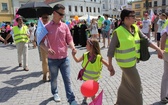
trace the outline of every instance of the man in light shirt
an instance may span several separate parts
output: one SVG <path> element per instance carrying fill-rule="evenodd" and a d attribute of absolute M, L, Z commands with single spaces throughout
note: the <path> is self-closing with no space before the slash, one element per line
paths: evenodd
<path fill-rule="evenodd" d="M 148 18 L 148 13 L 145 13 L 144 16 L 144 20 L 142 22 L 142 29 L 141 29 L 144 34 L 150 39 L 151 26 L 151 22 Z"/>
<path fill-rule="evenodd" d="M 28 66 L 28 45 L 30 34 L 28 28 L 28 27 L 23 24 L 23 20 L 22 17 L 19 17 L 15 20 L 18 22 L 18 26 L 14 26 L 11 31 L 10 34 L 9 33 L 5 39 L 5 44 L 7 44 L 7 40 L 13 35 L 14 41 L 16 45 L 17 50 L 18 58 L 19 67 L 22 67 L 22 54 L 23 56 L 23 67 L 24 69 L 22 70 L 29 71 Z"/>

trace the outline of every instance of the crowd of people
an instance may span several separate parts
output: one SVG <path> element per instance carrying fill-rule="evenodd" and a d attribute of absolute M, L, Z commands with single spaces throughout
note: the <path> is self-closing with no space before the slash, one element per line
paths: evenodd
<path fill-rule="evenodd" d="M 159 58 L 164 60 L 164 71 L 162 79 L 161 90 L 161 102 L 164 104 L 168 103 L 168 84 L 167 82 L 168 78 L 167 74 L 168 70 L 168 21 L 166 13 L 155 14 L 155 18 L 152 22 L 149 18 L 148 13 L 144 13 L 144 20 L 136 19 L 135 13 L 134 11 L 125 9 L 121 11 L 120 17 L 119 21 L 117 18 L 115 21 L 108 19 L 109 15 L 104 13 L 104 20 L 100 22 L 101 16 L 96 19 L 92 19 L 89 24 L 84 20 L 75 22 L 74 26 L 70 28 L 66 23 L 61 21 L 65 14 L 65 7 L 61 4 L 56 4 L 53 8 L 53 16 L 50 22 L 49 17 L 46 13 L 41 16 L 41 20 L 45 27 L 48 32 L 44 38 L 43 38 L 38 47 L 40 56 L 40 60 L 42 61 L 43 81 L 51 81 L 51 92 L 56 102 L 60 102 L 61 100 L 57 86 L 57 81 L 58 73 L 60 72 L 62 76 L 65 88 L 66 93 L 66 97 L 70 105 L 77 105 L 73 91 L 71 88 L 70 67 L 70 60 L 68 56 L 68 44 L 72 52 L 72 56 L 76 62 L 83 62 L 82 66 L 85 70 L 82 77 L 83 81 L 92 80 L 99 81 L 103 64 L 106 66 L 109 72 L 110 76 L 115 75 L 115 69 L 113 65 L 112 59 L 115 58 L 118 65 L 122 71 L 122 76 L 121 83 L 118 90 L 117 97 L 117 101 L 115 105 L 143 105 L 142 91 L 141 80 L 137 69 L 136 64 L 140 59 L 140 39 L 142 38 L 148 41 L 148 46 L 156 50 Z M 18 25 L 13 27 L 7 34 L 5 38 L 1 37 L 0 36 L 0 40 L 7 44 L 9 39 L 9 38 L 13 38 L 16 45 L 18 57 L 18 63 L 19 67 L 23 67 L 24 71 L 29 71 L 28 64 L 28 44 L 30 41 L 33 45 L 33 48 L 36 48 L 36 32 L 35 27 L 32 22 L 29 27 L 23 24 L 23 20 L 21 16 L 16 19 Z M 80 57 L 76 57 L 77 50 L 75 46 L 79 45 L 82 47 L 86 47 L 87 51 Z M 101 55 L 101 49 L 104 48 L 108 48 L 107 55 L 109 61 L 105 61 Z M 151 35 L 151 30 L 156 41 L 157 39 L 157 46 L 152 42 L 150 37 Z M 82 105 L 88 105 L 87 100 L 87 96 L 83 98 Z M 100 43 L 102 38 L 103 46 L 101 47 L 99 45 L 99 41 Z M 96 96 L 92 96 L 92 100 L 94 100 Z M 106 46 L 105 37 L 108 41 Z M 22 54 L 23 56 L 23 66 L 22 63 Z"/>

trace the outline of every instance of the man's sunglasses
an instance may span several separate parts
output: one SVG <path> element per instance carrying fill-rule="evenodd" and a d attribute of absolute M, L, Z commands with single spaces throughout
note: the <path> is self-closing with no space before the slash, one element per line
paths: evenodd
<path fill-rule="evenodd" d="M 64 16 L 66 14 L 63 14 L 57 11 L 54 11 L 60 15 L 60 16 Z"/>

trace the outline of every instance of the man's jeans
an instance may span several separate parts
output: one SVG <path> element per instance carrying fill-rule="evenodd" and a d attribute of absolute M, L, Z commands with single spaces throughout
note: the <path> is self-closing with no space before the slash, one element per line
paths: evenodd
<path fill-rule="evenodd" d="M 59 70 L 60 70 L 64 83 L 66 93 L 66 97 L 67 97 L 69 103 L 70 103 L 75 100 L 75 97 L 71 89 L 70 73 L 70 62 L 68 57 L 61 59 L 52 59 L 48 58 L 48 62 L 51 78 L 51 91 L 53 95 L 56 94 L 58 94 L 57 81 L 58 74 Z M 58 81 L 61 82 L 63 81 Z"/>

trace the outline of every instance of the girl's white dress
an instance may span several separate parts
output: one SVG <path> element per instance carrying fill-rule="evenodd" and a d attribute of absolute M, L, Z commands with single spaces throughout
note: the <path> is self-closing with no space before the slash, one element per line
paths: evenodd
<path fill-rule="evenodd" d="M 98 31 L 97 24 L 92 24 L 91 27 L 91 35 L 96 34 L 98 34 Z"/>

